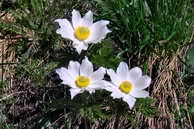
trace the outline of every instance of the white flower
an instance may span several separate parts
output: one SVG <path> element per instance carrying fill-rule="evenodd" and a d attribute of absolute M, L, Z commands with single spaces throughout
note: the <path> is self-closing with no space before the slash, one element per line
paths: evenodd
<path fill-rule="evenodd" d="M 147 88 L 150 84 L 151 83 L 151 79 L 149 76 L 145 75 L 142 76 L 142 72 L 140 68 L 136 67 L 135 67 L 130 70 L 129 69 L 127 64 L 123 62 L 121 62 L 118 67 L 116 73 L 111 69 L 107 70 L 108 75 L 110 76 L 112 85 L 111 85 L 105 89 L 111 92 L 112 92 L 111 95 L 113 98 L 122 98 L 123 100 L 123 101 L 127 102 L 131 110 L 134 105 L 136 100 L 136 98 L 144 98 L 149 96 L 149 93 L 143 89 Z"/>
<path fill-rule="evenodd" d="M 92 63 L 89 61 L 87 57 L 85 57 L 85 58 L 80 65 L 77 61 L 70 61 L 68 68 L 69 69 L 67 69 L 63 67 L 56 70 L 63 82 L 62 83 L 71 87 L 70 91 L 71 93 L 71 98 L 73 99 L 76 95 L 85 91 L 87 91 L 90 93 L 94 93 L 96 89 L 104 89 L 107 83 L 104 79 L 103 81 L 104 75 L 106 72 L 105 68 L 101 67 L 97 70 L 94 73 Z"/>
<path fill-rule="evenodd" d="M 60 34 L 63 38 L 68 39 L 73 41 L 73 47 L 76 48 L 77 52 L 80 54 L 82 50 L 87 50 L 88 46 L 88 44 L 93 43 L 97 43 L 101 41 L 101 40 L 105 38 L 107 33 L 112 32 L 107 28 L 107 24 L 109 24 L 109 21 L 105 20 L 101 20 L 97 22 L 93 23 L 93 13 L 90 11 L 87 12 L 83 18 L 81 16 L 79 12 L 80 11 L 73 10 L 72 13 L 72 24 L 66 19 L 56 19 L 55 22 L 58 22 L 61 28 L 57 29 L 56 33 Z"/>

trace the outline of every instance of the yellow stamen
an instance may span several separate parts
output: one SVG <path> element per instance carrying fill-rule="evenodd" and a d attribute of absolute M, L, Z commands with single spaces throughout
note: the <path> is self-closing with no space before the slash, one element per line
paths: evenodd
<path fill-rule="evenodd" d="M 119 89 L 123 92 L 127 94 L 132 91 L 133 87 L 132 83 L 128 81 L 125 81 L 121 83 L 119 87 Z"/>
<path fill-rule="evenodd" d="M 75 36 L 77 39 L 83 41 L 81 40 L 86 40 L 90 35 L 90 31 L 88 27 L 80 26 L 76 28 L 75 31 Z"/>
<path fill-rule="evenodd" d="M 76 85 L 81 88 L 83 88 L 87 87 L 90 83 L 90 79 L 84 76 L 78 76 L 76 80 Z"/>

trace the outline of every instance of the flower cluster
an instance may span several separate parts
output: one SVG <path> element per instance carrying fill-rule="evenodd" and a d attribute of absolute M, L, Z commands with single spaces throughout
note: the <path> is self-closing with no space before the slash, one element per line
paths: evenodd
<path fill-rule="evenodd" d="M 68 85 L 70 87 L 71 99 L 72 99 L 77 95 L 86 91 L 87 91 L 91 94 L 95 92 L 95 90 L 105 90 L 111 92 L 111 96 L 115 99 L 120 98 L 128 104 L 131 109 L 134 105 L 137 98 L 144 98 L 149 96 L 148 92 L 143 89 L 147 88 L 150 85 L 151 81 L 150 77 L 146 75 L 142 75 L 142 71 L 139 67 L 135 67 L 130 70 L 128 66 L 125 62 L 121 62 L 117 68 L 116 72 L 112 69 L 108 69 L 101 67 L 95 71 L 94 71 L 92 63 L 88 59 L 88 57 L 85 57 L 80 64 L 79 62 L 75 61 L 70 61 L 68 67 L 68 68 L 63 67 L 56 70 L 57 73 L 60 77 L 64 85 Z M 88 44 L 93 43 L 97 43 L 101 41 L 101 40 L 105 38 L 106 34 L 110 32 L 106 25 L 109 24 L 109 21 L 103 20 L 93 23 L 93 14 L 91 11 L 87 12 L 85 16 L 82 19 L 79 12 L 73 9 L 72 16 L 72 24 L 66 19 L 60 19 L 54 20 L 59 23 L 60 27 L 56 32 L 64 38 L 69 39 L 73 41 L 73 46 L 79 54 L 83 50 L 87 50 Z M 107 81 L 103 78 L 105 74 L 109 75 L 111 81 Z"/>
<path fill-rule="evenodd" d="M 102 89 L 112 92 L 111 96 L 114 98 L 121 98 L 124 100 L 123 101 L 127 102 L 130 108 L 134 106 L 136 99 L 134 98 L 144 98 L 149 96 L 149 93 L 143 89 L 147 88 L 150 84 L 151 82 L 151 78 L 146 75 L 142 76 L 142 72 L 140 68 L 136 67 L 129 70 L 128 66 L 125 62 L 121 62 L 118 67 L 116 71 L 116 73 L 114 70 L 110 69 L 106 69 L 102 67 L 95 71 L 93 69 L 93 64 L 89 61 L 87 57 L 85 57 L 81 64 L 78 62 L 74 61 L 70 61 L 70 62 L 67 69 L 63 67 L 56 70 L 56 71 L 62 80 L 62 83 L 71 87 L 70 91 L 72 100 L 77 94 L 84 93 L 82 92 L 87 91 L 90 93 L 94 93 L 96 89 L 97 90 Z M 111 80 L 111 82 L 104 80 L 104 76 L 106 73 L 110 76 Z"/>

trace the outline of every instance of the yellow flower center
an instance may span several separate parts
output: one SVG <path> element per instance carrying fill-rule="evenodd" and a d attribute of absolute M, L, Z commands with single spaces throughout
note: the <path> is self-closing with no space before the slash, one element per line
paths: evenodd
<path fill-rule="evenodd" d="M 119 89 L 123 92 L 127 94 L 132 91 L 133 87 L 132 83 L 128 81 L 125 81 L 121 83 L 119 87 Z"/>
<path fill-rule="evenodd" d="M 78 76 L 76 80 L 76 85 L 81 88 L 83 88 L 87 87 L 90 83 L 90 79 L 84 76 Z"/>
<path fill-rule="evenodd" d="M 75 37 L 79 40 L 85 40 L 89 37 L 90 33 L 90 31 L 88 27 L 80 26 L 76 28 L 75 31 Z"/>

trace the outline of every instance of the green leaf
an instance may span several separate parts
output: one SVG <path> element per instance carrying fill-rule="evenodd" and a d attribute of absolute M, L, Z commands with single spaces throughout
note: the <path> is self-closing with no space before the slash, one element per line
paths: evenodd
<path fill-rule="evenodd" d="M 137 111 L 142 113 L 143 115 L 151 117 L 149 116 L 151 116 L 155 115 L 157 112 L 157 111 L 156 107 L 152 106 L 153 102 L 154 104 L 156 100 L 151 98 L 147 98 L 143 99 L 138 99 L 137 102 Z"/>
<path fill-rule="evenodd" d="M 98 49 L 96 53 L 92 53 L 92 62 L 98 66 L 100 66 L 98 67 L 102 66 L 110 68 L 116 68 L 121 60 L 121 58 L 117 56 L 116 57 L 116 53 L 113 47 L 113 43 L 109 41 L 106 41 L 101 44 L 102 46 L 102 47 Z"/>
<path fill-rule="evenodd" d="M 104 120 L 110 118 L 110 116 L 104 112 L 103 113 L 100 107 L 100 105 L 94 105 L 90 107 L 82 108 L 80 110 L 80 114 L 85 117 L 86 117 L 92 121 L 95 122 L 97 120 Z"/>
<path fill-rule="evenodd" d="M 193 58 L 194 54 L 194 47 L 192 47 L 192 48 L 188 50 L 186 58 L 186 63 L 188 64 L 187 71 L 190 73 L 194 73 L 194 56 Z"/>

